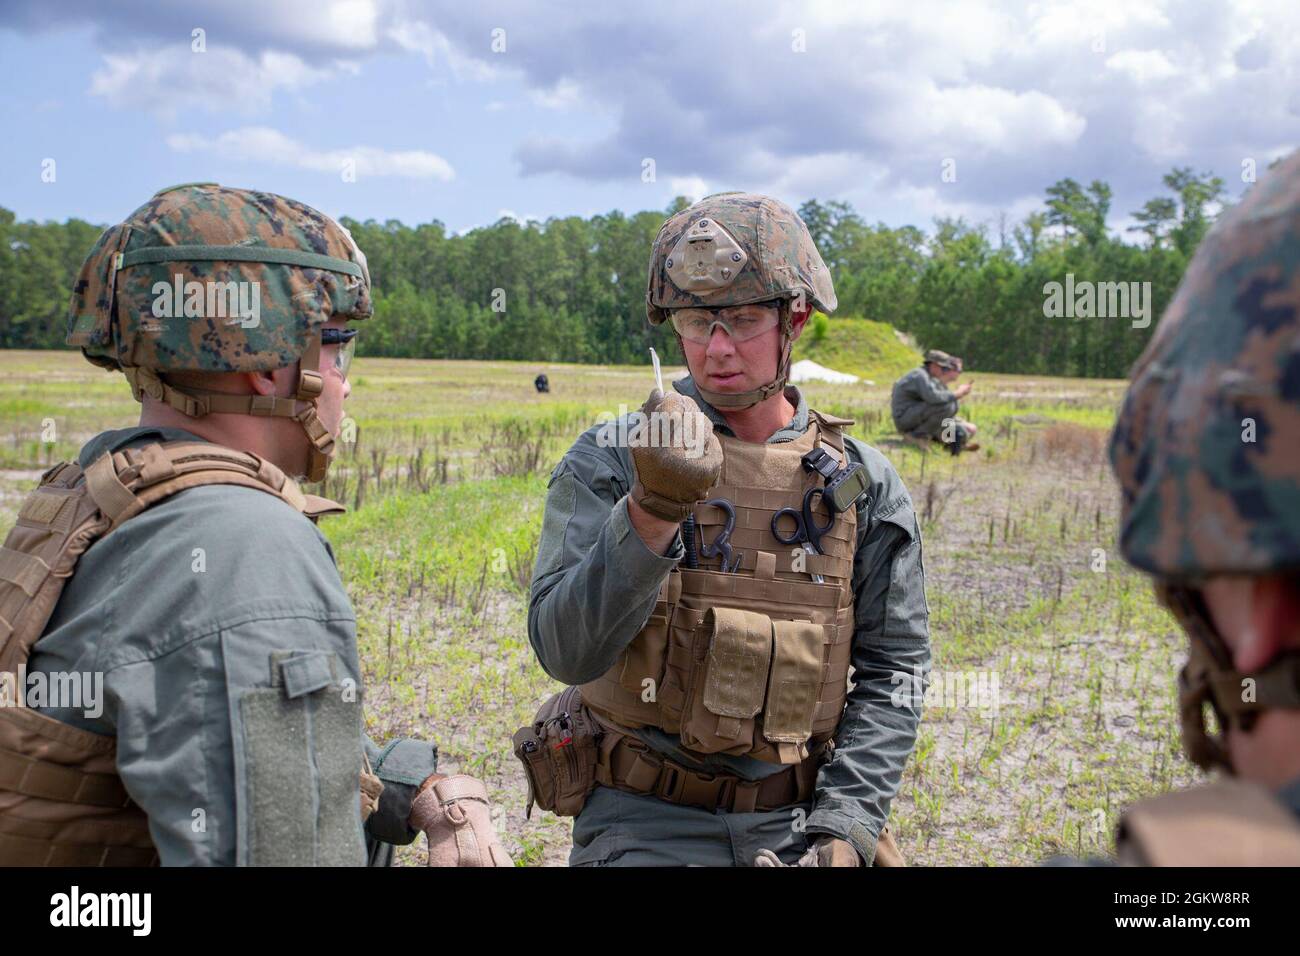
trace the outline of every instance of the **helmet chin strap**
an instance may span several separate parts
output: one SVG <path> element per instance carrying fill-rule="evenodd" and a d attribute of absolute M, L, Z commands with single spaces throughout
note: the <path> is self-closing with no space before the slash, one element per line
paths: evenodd
<path fill-rule="evenodd" d="M 318 333 L 299 362 L 299 378 L 296 398 L 305 404 L 305 408 L 294 417 L 305 431 L 310 444 L 306 477 L 309 482 L 319 482 L 325 478 L 335 443 L 334 437 L 319 419 L 317 401 L 323 390 L 323 378 L 319 370 L 321 341 Z"/>
<path fill-rule="evenodd" d="M 292 418 L 304 429 L 310 443 L 305 478 L 312 482 L 322 481 L 325 477 L 335 440 L 319 418 L 317 402 L 323 390 L 323 378 L 319 370 L 321 338 L 317 334 L 298 362 L 299 374 L 297 388 L 292 398 L 269 395 L 240 395 L 195 388 L 181 388 L 166 382 L 152 369 L 124 366 L 122 370 L 131 386 L 134 398 L 139 402 L 146 395 L 169 406 L 187 417 L 200 418 L 213 413 Z"/>
<path fill-rule="evenodd" d="M 781 300 L 779 307 L 781 337 L 779 361 L 775 379 L 758 388 L 739 393 L 719 392 L 705 389 L 696 381 L 696 389 L 715 408 L 722 410 L 744 410 L 783 392 L 787 381 L 792 348 L 792 316 L 789 300 Z M 680 334 L 677 334 L 679 347 L 685 357 Z"/>
<path fill-rule="evenodd" d="M 1212 625 L 1201 596 L 1193 589 L 1158 584 L 1157 594 L 1188 633 L 1191 645 L 1189 659 L 1179 675 L 1178 688 L 1181 729 L 1184 749 L 1192 762 L 1203 769 L 1221 768 L 1230 774 L 1235 774 L 1226 742 L 1226 731 L 1231 728 L 1250 734 L 1260 713 L 1275 708 L 1300 709 L 1300 652 L 1290 651 L 1280 654 L 1266 666 L 1254 672 L 1239 672 L 1232 667 L 1230 650 Z M 1219 735 L 1211 735 L 1206 727 L 1204 708 L 1209 703 L 1221 729 Z"/>

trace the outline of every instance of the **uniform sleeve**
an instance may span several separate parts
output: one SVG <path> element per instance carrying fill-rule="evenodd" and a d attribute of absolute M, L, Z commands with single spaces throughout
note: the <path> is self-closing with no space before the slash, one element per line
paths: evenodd
<path fill-rule="evenodd" d="M 958 406 L 957 399 L 947 387 L 928 374 L 922 374 L 915 377 L 913 384 L 914 394 L 922 401 L 930 405 L 947 407 L 949 414 L 956 413 Z"/>
<path fill-rule="evenodd" d="M 679 535 L 664 555 L 652 553 L 632 527 L 625 498 L 631 483 L 631 465 L 617 449 L 599 447 L 593 430 L 583 435 L 551 474 L 537 559 L 531 587 L 529 615 L 529 639 L 546 673 L 565 683 L 578 684 L 594 679 L 607 670 L 645 624 L 653 609 L 660 584 L 684 554 Z"/>
<path fill-rule="evenodd" d="M 855 631 L 852 653 L 853 678 L 831 758 L 819 771 L 813 810 L 807 821 L 806 832 L 832 835 L 851 842 L 866 861 L 874 859 L 876 842 L 898 790 L 906 761 L 914 747 L 920 716 L 921 691 L 930 667 L 930 648 L 920 533 L 911 500 L 895 470 L 879 453 L 851 440 L 850 455 L 865 462 L 874 480 L 870 506 L 859 511 L 860 540 L 854 563 Z"/>
<path fill-rule="evenodd" d="M 100 574 L 118 576 L 102 614 L 107 638 L 97 643 L 105 683 L 106 713 L 117 735 L 117 768 L 128 792 L 145 812 L 162 862 L 168 865 L 363 865 L 366 854 L 360 811 L 363 723 L 355 616 L 324 539 L 312 523 L 268 494 L 251 489 L 215 486 L 188 490 L 132 519 L 107 540 L 120 536 L 111 566 L 99 565 Z"/>
<path fill-rule="evenodd" d="M 129 794 L 148 816 L 151 834 L 163 865 L 360 865 L 365 860 L 359 810 L 359 771 L 361 764 L 361 713 L 355 678 L 345 660 L 355 623 L 298 615 L 252 619 L 188 642 L 161 656 L 116 667 L 106 677 L 107 698 L 117 730 L 119 773 Z"/>

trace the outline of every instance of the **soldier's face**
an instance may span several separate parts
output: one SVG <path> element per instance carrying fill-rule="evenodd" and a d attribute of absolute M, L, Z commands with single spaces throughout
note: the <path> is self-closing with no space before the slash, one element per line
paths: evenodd
<path fill-rule="evenodd" d="M 320 371 L 323 381 L 323 389 L 317 403 L 319 415 L 324 426 L 333 434 L 337 436 L 344 416 L 344 403 L 350 395 L 351 387 L 336 365 L 337 354 L 342 345 L 322 345 L 320 356 Z M 342 329 L 347 327 L 346 321 L 341 319 L 332 319 L 324 327 Z"/>
<path fill-rule="evenodd" d="M 1263 668 L 1283 652 L 1300 650 L 1300 576 L 1271 575 L 1267 576 L 1221 576 L 1208 579 L 1200 589 L 1216 629 L 1232 653 L 1234 668 L 1245 673 Z M 1236 729 L 1228 731 L 1228 744 L 1234 767 L 1241 776 L 1278 788 L 1300 774 L 1300 709 L 1272 709 L 1263 711 L 1249 734 Z"/>
<path fill-rule="evenodd" d="M 750 339 L 737 341 L 720 326 L 715 326 L 707 343 L 698 343 L 682 338 L 682 345 L 689 370 L 696 383 L 709 390 L 727 393 L 740 393 L 760 388 L 775 378 L 780 358 L 780 324 Z M 795 312 L 792 317 L 792 340 L 797 339 L 810 313 Z"/>

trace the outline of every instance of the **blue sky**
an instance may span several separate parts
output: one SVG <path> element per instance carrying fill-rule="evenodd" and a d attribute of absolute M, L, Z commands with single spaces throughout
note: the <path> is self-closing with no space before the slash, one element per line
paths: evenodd
<path fill-rule="evenodd" d="M 993 223 L 1001 211 L 1015 219 L 1041 204 L 1043 189 L 1058 178 L 1106 179 L 1114 189 L 1113 224 L 1160 190 L 1160 175 L 1176 164 L 1215 171 L 1239 194 L 1242 163 L 1264 165 L 1300 144 L 1300 5 L 1282 2 L 996 2 L 880 4 L 741 2 L 428 4 L 391 0 L 188 3 L 9 0 L 0 11 L 0 110 L 9 142 L 0 153 L 0 203 L 24 218 L 118 221 L 162 186 L 202 179 L 284 193 L 337 215 L 421 223 L 438 218 L 454 231 L 491 223 L 504 214 L 538 217 L 663 208 L 673 197 L 739 188 L 769 192 L 795 204 L 811 197 L 849 200 L 868 220 L 925 226 L 938 214 Z M 55 182 L 41 181 L 45 159 L 55 160 Z M 204 52 L 193 50 L 195 28 L 203 29 Z M 942 178 L 945 160 L 956 170 L 956 182 Z"/>

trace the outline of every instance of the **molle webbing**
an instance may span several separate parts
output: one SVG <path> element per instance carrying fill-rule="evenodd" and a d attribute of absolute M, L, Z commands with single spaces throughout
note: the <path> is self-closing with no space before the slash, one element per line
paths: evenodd
<path fill-rule="evenodd" d="M 83 471 L 76 463 L 61 463 L 48 470 L 23 504 L 16 523 L 0 549 L 0 680 L 13 689 L 83 553 L 101 538 L 147 508 L 179 492 L 208 485 L 239 485 L 274 495 L 308 517 L 343 509 L 319 497 L 304 494 L 280 469 L 256 456 L 205 442 L 167 442 L 103 454 Z M 0 865 L 59 865 L 104 866 L 147 865 L 157 862 L 145 815 L 129 798 L 116 771 L 116 739 L 81 729 L 20 705 L 21 697 L 0 708 Z"/>
<path fill-rule="evenodd" d="M 813 412 L 807 432 L 790 442 L 748 443 L 719 434 L 724 459 L 719 483 L 710 492 L 710 499 L 726 498 L 735 506 L 731 545 L 740 562 L 736 572 L 721 573 L 722 556 L 700 557 L 697 570 L 678 565 L 665 579 L 648 621 L 608 672 L 581 687 L 584 703 L 601 718 L 625 728 L 654 727 L 678 735 L 687 751 L 750 756 L 777 763 L 802 765 L 837 729 L 846 698 L 853 630 L 852 571 L 857 538 L 856 509 L 840 513 L 821 541 L 822 555 L 780 543 L 771 531 L 772 518 L 782 507 L 801 512 L 805 492 L 821 486 L 823 476 L 803 468 L 801 458 L 817 446 L 846 464 L 841 427 L 851 423 Z M 699 503 L 693 513 L 701 547 L 715 541 L 728 519 L 723 508 Z M 817 523 L 826 524 L 825 504 L 818 499 L 814 505 Z"/>

